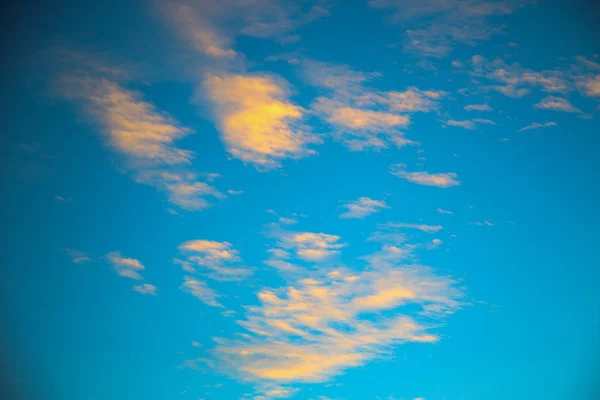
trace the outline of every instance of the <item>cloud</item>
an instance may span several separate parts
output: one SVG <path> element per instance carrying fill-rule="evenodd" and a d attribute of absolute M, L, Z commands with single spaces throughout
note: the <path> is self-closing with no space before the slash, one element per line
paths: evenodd
<path fill-rule="evenodd" d="M 415 0 L 370 0 L 369 4 L 373 7 L 378 8 L 392 9 L 394 13 L 391 20 L 406 27 L 406 38 L 404 44 L 405 51 L 428 57 L 443 57 L 450 53 L 457 44 L 476 45 L 479 41 L 489 40 L 493 35 L 502 33 L 501 27 L 494 25 L 490 22 L 494 17 L 511 14 L 527 2 L 523 1 L 511 1 L 491 2 L 484 0 L 468 0 L 464 1 L 448 0 L 441 0 L 426 2 Z"/>
<path fill-rule="evenodd" d="M 439 208 L 437 208 L 436 211 L 441 214 L 446 214 L 450 215 L 455 214 L 451 211 L 446 210 Z"/>
<path fill-rule="evenodd" d="M 558 126 L 556 122 L 547 122 L 542 124 L 535 122 L 531 124 L 524 127 L 519 130 L 519 132 L 536 129 L 552 127 Z"/>
<path fill-rule="evenodd" d="M 428 186 L 435 186 L 445 188 L 460 185 L 460 183 L 457 179 L 457 173 L 437 173 L 433 174 L 425 172 L 409 172 L 405 170 L 406 166 L 402 164 L 394 164 L 390 166 L 390 173 L 400 178 L 416 184 Z"/>
<path fill-rule="evenodd" d="M 581 56 L 577 56 L 576 58 L 575 56 L 576 61 L 582 64 L 588 68 L 594 70 L 600 70 L 600 63 L 599 63 L 592 61 L 585 57 Z"/>
<path fill-rule="evenodd" d="M 216 115 L 223 139 L 229 153 L 234 157 L 267 169 L 280 166 L 280 160 L 287 158 L 299 158 L 316 153 L 307 145 L 321 142 L 319 138 L 309 132 L 300 122 L 305 110 L 287 100 L 289 96 L 286 82 L 271 76 L 225 74 L 218 76 L 210 76 L 203 84 L 210 102 L 214 105 Z"/>
<path fill-rule="evenodd" d="M 224 307 L 216 299 L 220 296 L 209 287 L 205 282 L 189 276 L 184 276 L 184 283 L 180 287 L 181 290 L 185 292 L 190 294 L 195 297 L 199 300 L 208 305 L 214 307 Z"/>
<path fill-rule="evenodd" d="M 383 226 L 390 228 L 397 228 L 414 229 L 422 231 L 426 233 L 435 233 L 443 229 L 443 226 L 437 225 L 416 224 L 404 223 L 388 223 Z"/>
<path fill-rule="evenodd" d="M 280 269 L 283 285 L 261 288 L 257 293 L 258 302 L 243 308 L 246 312 L 236 323 L 244 330 L 231 338 L 214 338 L 215 344 L 211 350 L 211 366 L 234 377 L 252 383 L 257 387 L 258 399 L 289 395 L 288 389 L 295 393 L 295 389 L 279 385 L 301 382 L 323 382 L 351 367 L 361 366 L 373 359 L 389 354 L 394 346 L 404 343 L 434 343 L 441 339 L 433 330 L 441 325 L 441 321 L 463 307 L 463 290 L 453 278 L 436 274 L 433 268 L 419 264 L 414 250 L 436 246 L 435 242 L 418 245 L 400 243 L 393 245 L 384 243 L 380 250 L 354 259 L 365 265 L 350 269 L 337 262 L 327 264 L 320 258 L 305 258 L 302 251 L 308 249 L 331 250 L 336 251 L 346 245 L 338 235 L 284 230 L 279 223 L 269 225 L 265 233 L 274 240 L 272 260 L 306 263 L 304 267 L 295 266 L 294 271 Z"/>
<path fill-rule="evenodd" d="M 156 295 L 157 288 L 154 285 L 145 283 L 146 284 L 137 285 L 133 285 L 132 289 L 137 292 L 146 295 Z"/>
<path fill-rule="evenodd" d="M 595 96 L 600 96 L 600 75 L 596 75 L 596 76 L 585 78 L 579 82 L 580 87 L 582 88 L 585 95 L 590 96 L 597 97 Z"/>
<path fill-rule="evenodd" d="M 475 118 L 471 120 L 471 121 L 475 123 L 489 125 L 496 125 L 496 122 L 488 119 L 480 118 Z"/>
<path fill-rule="evenodd" d="M 228 190 L 227 193 L 231 195 L 240 195 L 244 193 L 244 191 L 242 190 Z"/>
<path fill-rule="evenodd" d="M 534 105 L 535 108 L 549 110 L 554 110 L 559 111 L 580 113 L 582 111 L 576 108 L 566 99 L 552 96 L 548 96 L 543 99 L 538 103 Z"/>
<path fill-rule="evenodd" d="M 406 342 L 429 343 L 438 341 L 439 337 L 429 331 L 430 327 L 423 320 L 427 318 L 440 318 L 451 314 L 461 307 L 462 292 L 455 287 L 456 282 L 452 279 L 435 274 L 431 268 L 419 265 L 403 265 L 400 258 L 388 257 L 384 264 L 381 259 L 364 257 L 368 267 L 358 272 L 337 268 L 312 270 L 309 275 L 297 277 L 286 286 L 278 289 L 266 288 L 258 292 L 259 305 L 250 306 L 245 319 L 238 322 L 248 333 L 239 339 L 218 339 L 214 352 L 219 360 L 220 368 L 247 381 L 280 383 L 303 382 L 323 382 L 349 368 L 359 366 L 389 351 L 394 346 Z M 415 307 L 414 315 L 407 315 L 408 306 Z"/>
<path fill-rule="evenodd" d="M 373 90 L 364 84 L 380 75 L 376 73 L 368 73 L 354 70 L 347 66 L 321 62 L 312 60 L 303 60 L 302 65 L 302 74 L 309 83 L 321 89 L 325 93 L 314 100 L 311 107 L 314 113 L 334 128 L 333 136 L 352 150 L 362 150 L 370 148 L 385 148 L 392 144 L 399 147 L 413 142 L 404 138 L 403 128 L 410 126 L 410 113 L 436 111 L 439 106 L 439 100 L 447 94 L 445 92 L 433 90 L 421 90 L 411 86 L 402 92 Z"/>
<path fill-rule="evenodd" d="M 92 260 L 88 254 L 78 250 L 74 249 L 66 249 L 65 251 L 71 259 L 72 262 L 78 264 L 92 261 Z"/>
<path fill-rule="evenodd" d="M 139 260 L 132 258 L 123 257 L 120 252 L 111 252 L 106 255 L 106 257 L 113 266 L 118 275 L 129 278 L 138 280 L 142 280 L 143 278 L 138 271 L 142 271 L 146 269 Z"/>
<path fill-rule="evenodd" d="M 189 129 L 184 127 L 172 118 L 159 112 L 153 105 L 141 99 L 141 94 L 127 89 L 115 82 L 99 76 L 93 76 L 85 74 L 65 75 L 62 80 L 63 93 L 66 97 L 80 102 L 88 113 L 101 125 L 110 148 L 123 157 L 128 170 L 133 173 L 133 179 L 139 183 L 150 185 L 167 194 L 170 202 L 184 209 L 191 210 L 198 210 L 208 207 L 207 195 L 218 198 L 223 197 L 221 193 L 209 184 L 199 181 L 196 174 L 187 170 L 186 166 L 190 164 L 193 157 L 193 152 L 173 146 L 174 142 L 191 133 Z"/>
<path fill-rule="evenodd" d="M 236 37 L 241 35 L 264 39 L 272 39 L 284 44 L 299 40 L 300 36 L 293 32 L 300 27 L 329 14 L 330 4 L 329 0 L 322 0 L 295 2 L 288 2 L 284 0 L 255 0 L 249 1 L 225 0 L 217 2 L 209 0 L 184 0 L 172 2 L 159 0 L 157 12 L 172 30 L 185 40 L 190 47 L 213 62 L 226 64 L 232 61 L 243 61 L 243 55 L 233 49 L 233 45 Z"/>
<path fill-rule="evenodd" d="M 468 105 L 463 108 L 467 111 L 483 111 L 481 112 L 487 111 L 491 111 L 494 109 L 493 108 L 486 104 L 471 104 L 473 105 Z"/>
<path fill-rule="evenodd" d="M 484 221 L 469 222 L 470 225 L 481 226 L 487 226 L 491 227 L 495 225 L 494 223 L 489 220 L 482 220 Z"/>
<path fill-rule="evenodd" d="M 479 55 L 475 55 L 469 61 L 465 63 L 457 61 L 452 63 L 454 67 L 462 70 L 473 77 L 479 79 L 485 79 L 491 81 L 489 85 L 477 84 L 484 90 L 492 90 L 503 94 L 506 96 L 516 98 L 522 97 L 530 93 L 532 88 L 540 88 L 542 91 L 550 93 L 565 93 L 572 89 L 573 86 L 565 72 L 560 70 L 552 70 L 536 71 L 522 67 L 519 63 L 508 64 L 502 59 L 489 60 Z"/>
<path fill-rule="evenodd" d="M 248 268 L 240 267 L 233 267 L 242 261 L 237 252 L 230 243 L 205 240 L 192 240 L 183 243 L 179 246 L 179 250 L 186 255 L 186 260 L 182 260 L 174 259 L 175 262 L 181 264 L 184 269 L 188 272 L 194 272 L 198 271 L 192 265 L 202 267 L 202 271 L 210 278 L 218 280 L 230 281 L 243 279 L 253 272 Z"/>
<path fill-rule="evenodd" d="M 347 211 L 339 216 L 342 218 L 363 218 L 367 216 L 378 212 L 384 209 L 390 207 L 382 200 L 374 200 L 370 198 L 366 197 L 361 197 L 357 200 L 349 203 L 343 206 Z"/>
<path fill-rule="evenodd" d="M 475 130 L 477 127 L 475 123 L 471 121 L 466 120 L 464 121 L 452 120 L 448 120 L 447 122 L 446 120 L 446 125 L 455 127 L 459 127 L 470 130 Z"/>
<path fill-rule="evenodd" d="M 339 254 L 339 250 L 346 244 L 337 242 L 341 239 L 339 236 L 322 233 L 304 232 L 283 232 L 280 236 L 278 244 L 282 249 L 293 250 L 296 256 L 305 261 L 323 261 Z"/>
<path fill-rule="evenodd" d="M 195 10 L 191 3 L 185 2 L 173 2 L 161 7 L 161 11 L 170 23 L 171 26 L 197 50 L 211 57 L 228 59 L 236 57 L 237 53 L 231 48 L 231 39 L 229 36 L 212 25 Z M 208 7 L 208 2 L 200 1 Z M 211 9 L 209 7 L 204 9 Z"/>
<path fill-rule="evenodd" d="M 292 33 L 302 26 L 327 15 L 331 6 L 330 1 L 326 0 L 291 2 L 283 0 L 257 0 L 249 1 L 225 0 L 217 2 L 209 0 L 198 0 L 194 1 L 179 1 L 174 5 L 170 2 L 161 3 L 160 12 L 167 15 L 167 21 L 194 45 L 199 50 L 215 57 L 233 57 L 237 54 L 231 48 L 231 43 L 236 36 L 242 35 L 265 39 L 271 39 L 276 40 L 283 44 L 299 40 L 300 36 Z"/>

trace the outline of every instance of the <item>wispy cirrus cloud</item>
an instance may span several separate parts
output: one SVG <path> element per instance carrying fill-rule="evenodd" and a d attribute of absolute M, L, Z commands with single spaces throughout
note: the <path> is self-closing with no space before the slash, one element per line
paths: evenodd
<path fill-rule="evenodd" d="M 485 0 L 440 0 L 425 2 L 414 0 L 370 0 L 369 3 L 373 8 L 392 9 L 394 13 L 391 18 L 391 22 L 402 24 L 406 28 L 406 38 L 404 42 L 404 51 L 428 57 L 443 57 L 449 54 L 458 43 L 473 46 L 482 41 L 488 40 L 494 35 L 502 33 L 502 28 L 492 22 L 494 17 L 511 14 L 529 2 L 526 1 L 504 1 L 492 2 Z"/>
<path fill-rule="evenodd" d="M 418 224 L 404 223 L 388 223 L 381 226 L 388 228 L 395 228 L 414 229 L 419 230 L 426 233 L 435 233 L 443 229 L 443 226 L 437 225 Z"/>
<path fill-rule="evenodd" d="M 159 111 L 151 104 L 143 100 L 140 93 L 126 88 L 117 82 L 94 73 L 80 72 L 64 75 L 61 81 L 61 88 L 64 96 L 80 103 L 84 109 L 101 127 L 109 147 L 122 157 L 135 182 L 152 186 L 165 193 L 171 203 L 183 209 L 192 210 L 200 210 L 210 206 L 207 197 L 222 198 L 222 194 L 212 186 L 200 180 L 199 175 L 187 169 L 194 156 L 193 152 L 175 146 L 173 142 L 190 134 L 191 130 L 183 126 L 173 118 Z"/>
<path fill-rule="evenodd" d="M 464 110 L 469 111 L 480 111 L 482 112 L 493 111 L 493 108 L 487 104 L 472 104 L 470 105 L 464 106 Z"/>
<path fill-rule="evenodd" d="M 363 218 L 369 215 L 382 211 L 383 209 L 390 208 L 385 201 L 381 200 L 376 200 L 366 197 L 360 197 L 360 198 L 343 206 L 347 211 L 341 214 L 340 218 L 346 219 L 353 218 Z"/>
<path fill-rule="evenodd" d="M 464 128 L 464 129 L 473 130 L 477 129 L 477 127 L 475 123 L 469 120 L 465 120 L 461 121 L 457 120 L 451 120 L 453 119 L 446 121 L 446 125 L 448 126 Z"/>
<path fill-rule="evenodd" d="M 447 210 L 445 210 L 441 208 L 437 208 L 436 211 L 441 214 L 445 214 L 450 215 L 454 214 L 454 212 Z"/>
<path fill-rule="evenodd" d="M 122 256 L 121 252 L 111 252 L 106 255 L 107 260 L 112 264 L 114 269 L 117 273 L 120 276 L 138 280 L 143 280 L 143 278 L 139 272 L 145 270 L 145 267 L 139 260 Z"/>
<path fill-rule="evenodd" d="M 533 106 L 538 109 L 559 111 L 575 113 L 581 113 L 582 111 L 572 105 L 568 99 L 552 96 L 548 96 L 543 99 L 538 103 Z"/>
<path fill-rule="evenodd" d="M 92 258 L 86 253 L 76 249 L 65 249 L 66 253 L 70 257 L 72 262 L 78 264 L 82 263 L 91 262 Z"/>
<path fill-rule="evenodd" d="M 520 129 L 519 128 L 519 133 L 524 131 L 537 129 L 544 128 L 553 127 L 557 126 L 557 122 L 553 122 L 539 123 L 535 122 Z"/>
<path fill-rule="evenodd" d="M 394 164 L 390 166 L 390 173 L 400 178 L 416 184 L 428 186 L 434 186 L 444 188 L 460 185 L 460 183 L 457 179 L 458 175 L 455 173 L 438 173 L 416 172 L 412 172 L 406 171 L 406 165 L 402 164 Z"/>
<path fill-rule="evenodd" d="M 294 31 L 306 24 L 328 15 L 332 5 L 330 0 L 303 0 L 295 2 L 290 2 L 283 0 L 256 0 L 248 1 L 226 0 L 217 2 L 209 0 L 198 0 L 188 1 L 184 0 L 172 2 L 158 2 L 159 7 L 158 11 L 172 27 L 195 48 L 209 56 L 219 58 L 233 58 L 241 55 L 233 49 L 235 38 L 239 36 L 248 36 L 257 38 L 274 40 L 283 44 L 297 41 L 301 38 Z"/>
<path fill-rule="evenodd" d="M 181 290 L 185 292 L 190 294 L 199 300 L 208 305 L 214 307 L 223 307 L 223 305 L 217 301 L 217 298 L 221 296 L 218 294 L 207 285 L 206 282 L 190 276 L 184 276 L 184 283 L 180 287 Z"/>
<path fill-rule="evenodd" d="M 195 273 L 196 272 L 204 274 L 208 277 L 216 280 L 231 281 L 240 280 L 252 274 L 252 270 L 246 267 L 239 266 L 241 259 L 238 251 L 234 249 L 231 243 L 206 240 L 192 240 L 183 243 L 179 246 L 179 250 L 185 255 L 185 260 L 175 259 L 176 263 L 181 264 L 184 270 Z M 196 269 L 200 266 L 201 270 Z"/>

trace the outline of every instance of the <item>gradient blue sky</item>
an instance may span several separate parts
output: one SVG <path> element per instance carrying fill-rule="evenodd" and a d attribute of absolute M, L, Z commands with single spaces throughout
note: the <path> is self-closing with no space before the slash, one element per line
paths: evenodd
<path fill-rule="evenodd" d="M 2 39 L 2 280 L 3 343 L 2 386 L 7 398 L 79 400 L 131 399 L 496 400 L 596 400 L 600 394 L 600 273 L 597 253 L 600 197 L 600 50 L 597 7 L 585 2 L 453 0 L 287 1 L 277 0 L 172 1 L 25 3 L 5 13 L 6 31 Z"/>

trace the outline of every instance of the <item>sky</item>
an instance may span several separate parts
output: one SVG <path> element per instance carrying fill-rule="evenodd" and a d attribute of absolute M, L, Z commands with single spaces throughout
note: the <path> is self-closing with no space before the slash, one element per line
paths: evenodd
<path fill-rule="evenodd" d="M 600 266 L 598 262 L 600 183 L 600 10 L 592 2 L 505 0 L 283 0 L 65 1 L 54 3 L 25 1 L 3 12 L 1 95 L 1 223 L 2 397 L 7 399 L 74 400 L 190 399 L 409 400 L 597 400 L 600 395 Z"/>

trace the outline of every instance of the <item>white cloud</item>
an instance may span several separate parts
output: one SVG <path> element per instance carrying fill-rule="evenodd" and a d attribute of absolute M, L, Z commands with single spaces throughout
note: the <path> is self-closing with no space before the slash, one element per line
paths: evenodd
<path fill-rule="evenodd" d="M 441 214 L 448 214 L 450 215 L 455 214 L 451 211 L 445 210 L 441 208 L 437 208 L 436 211 Z"/>
<path fill-rule="evenodd" d="M 445 188 L 460 185 L 460 183 L 457 179 L 457 173 L 437 173 L 433 174 L 425 172 L 409 172 L 405 170 L 406 165 L 400 164 L 394 164 L 390 166 L 390 173 L 400 178 L 416 184 L 428 186 L 435 186 Z"/>
<path fill-rule="evenodd" d="M 193 265 L 201 267 L 200 272 L 213 279 L 220 280 L 240 280 L 253 273 L 249 268 L 236 266 L 241 262 L 238 251 L 228 242 L 223 242 L 204 240 L 192 240 L 183 243 L 179 246 L 179 250 L 186 256 L 186 260 L 181 260 L 175 259 L 174 261 L 182 265 L 183 269 L 190 273 L 199 271 Z"/>
<path fill-rule="evenodd" d="M 475 130 L 477 127 L 475 123 L 471 121 L 467 120 L 462 121 L 454 120 L 448 120 L 447 122 L 446 120 L 446 125 L 455 127 L 459 127 L 470 130 Z"/>
<path fill-rule="evenodd" d="M 435 233 L 443 229 L 443 226 L 437 225 L 418 224 L 402 223 L 388 223 L 383 226 L 390 228 L 397 228 L 414 229 L 422 231 L 428 233 Z"/>
<path fill-rule="evenodd" d="M 494 109 L 493 108 L 486 104 L 471 104 L 473 105 L 468 105 L 463 108 L 467 111 L 483 111 L 481 112 L 487 111 L 491 111 Z"/>
<path fill-rule="evenodd" d="M 488 220 L 482 220 L 484 221 L 469 222 L 469 224 L 477 226 L 487 226 L 491 227 L 495 225 L 492 221 Z"/>
<path fill-rule="evenodd" d="M 347 211 L 340 215 L 340 218 L 363 218 L 367 216 L 378 212 L 389 207 L 383 200 L 374 200 L 370 198 L 366 197 L 361 197 L 357 200 L 349 203 L 343 206 Z"/>
<path fill-rule="evenodd" d="M 540 109 L 560 111 L 569 112 L 581 113 L 582 111 L 572 105 L 569 100 L 562 98 L 552 96 L 548 96 L 543 99 L 538 103 L 534 105 L 534 107 Z"/>
<path fill-rule="evenodd" d="M 137 292 L 146 295 L 156 295 L 157 288 L 154 285 L 145 283 L 146 284 L 137 285 L 133 285 L 132 289 Z"/>
<path fill-rule="evenodd" d="M 92 260 L 88 254 L 78 250 L 74 249 L 68 249 L 64 250 L 66 251 L 68 255 L 71 259 L 73 263 L 77 263 L 78 264 L 92 261 Z"/>
<path fill-rule="evenodd" d="M 580 87 L 582 88 L 585 95 L 590 96 L 597 97 L 595 96 L 600 96 L 600 75 L 596 75 L 596 76 L 584 78 L 579 83 Z"/>
<path fill-rule="evenodd" d="M 200 280 L 189 276 L 184 276 L 184 283 L 180 287 L 181 290 L 185 292 L 190 294 L 195 297 L 199 300 L 208 305 L 214 307 L 224 307 L 216 299 L 220 296 L 207 285 L 206 282 Z"/>
<path fill-rule="evenodd" d="M 143 279 L 139 272 L 145 270 L 145 268 L 139 260 L 132 258 L 123 257 L 120 252 L 111 252 L 106 255 L 106 257 L 113 267 L 119 276 L 127 277 L 132 279 L 141 280 Z"/>
<path fill-rule="evenodd" d="M 524 127 L 519 130 L 519 132 L 543 128 L 553 127 L 557 126 L 557 122 L 548 122 L 541 124 L 535 122 L 531 124 Z"/>

